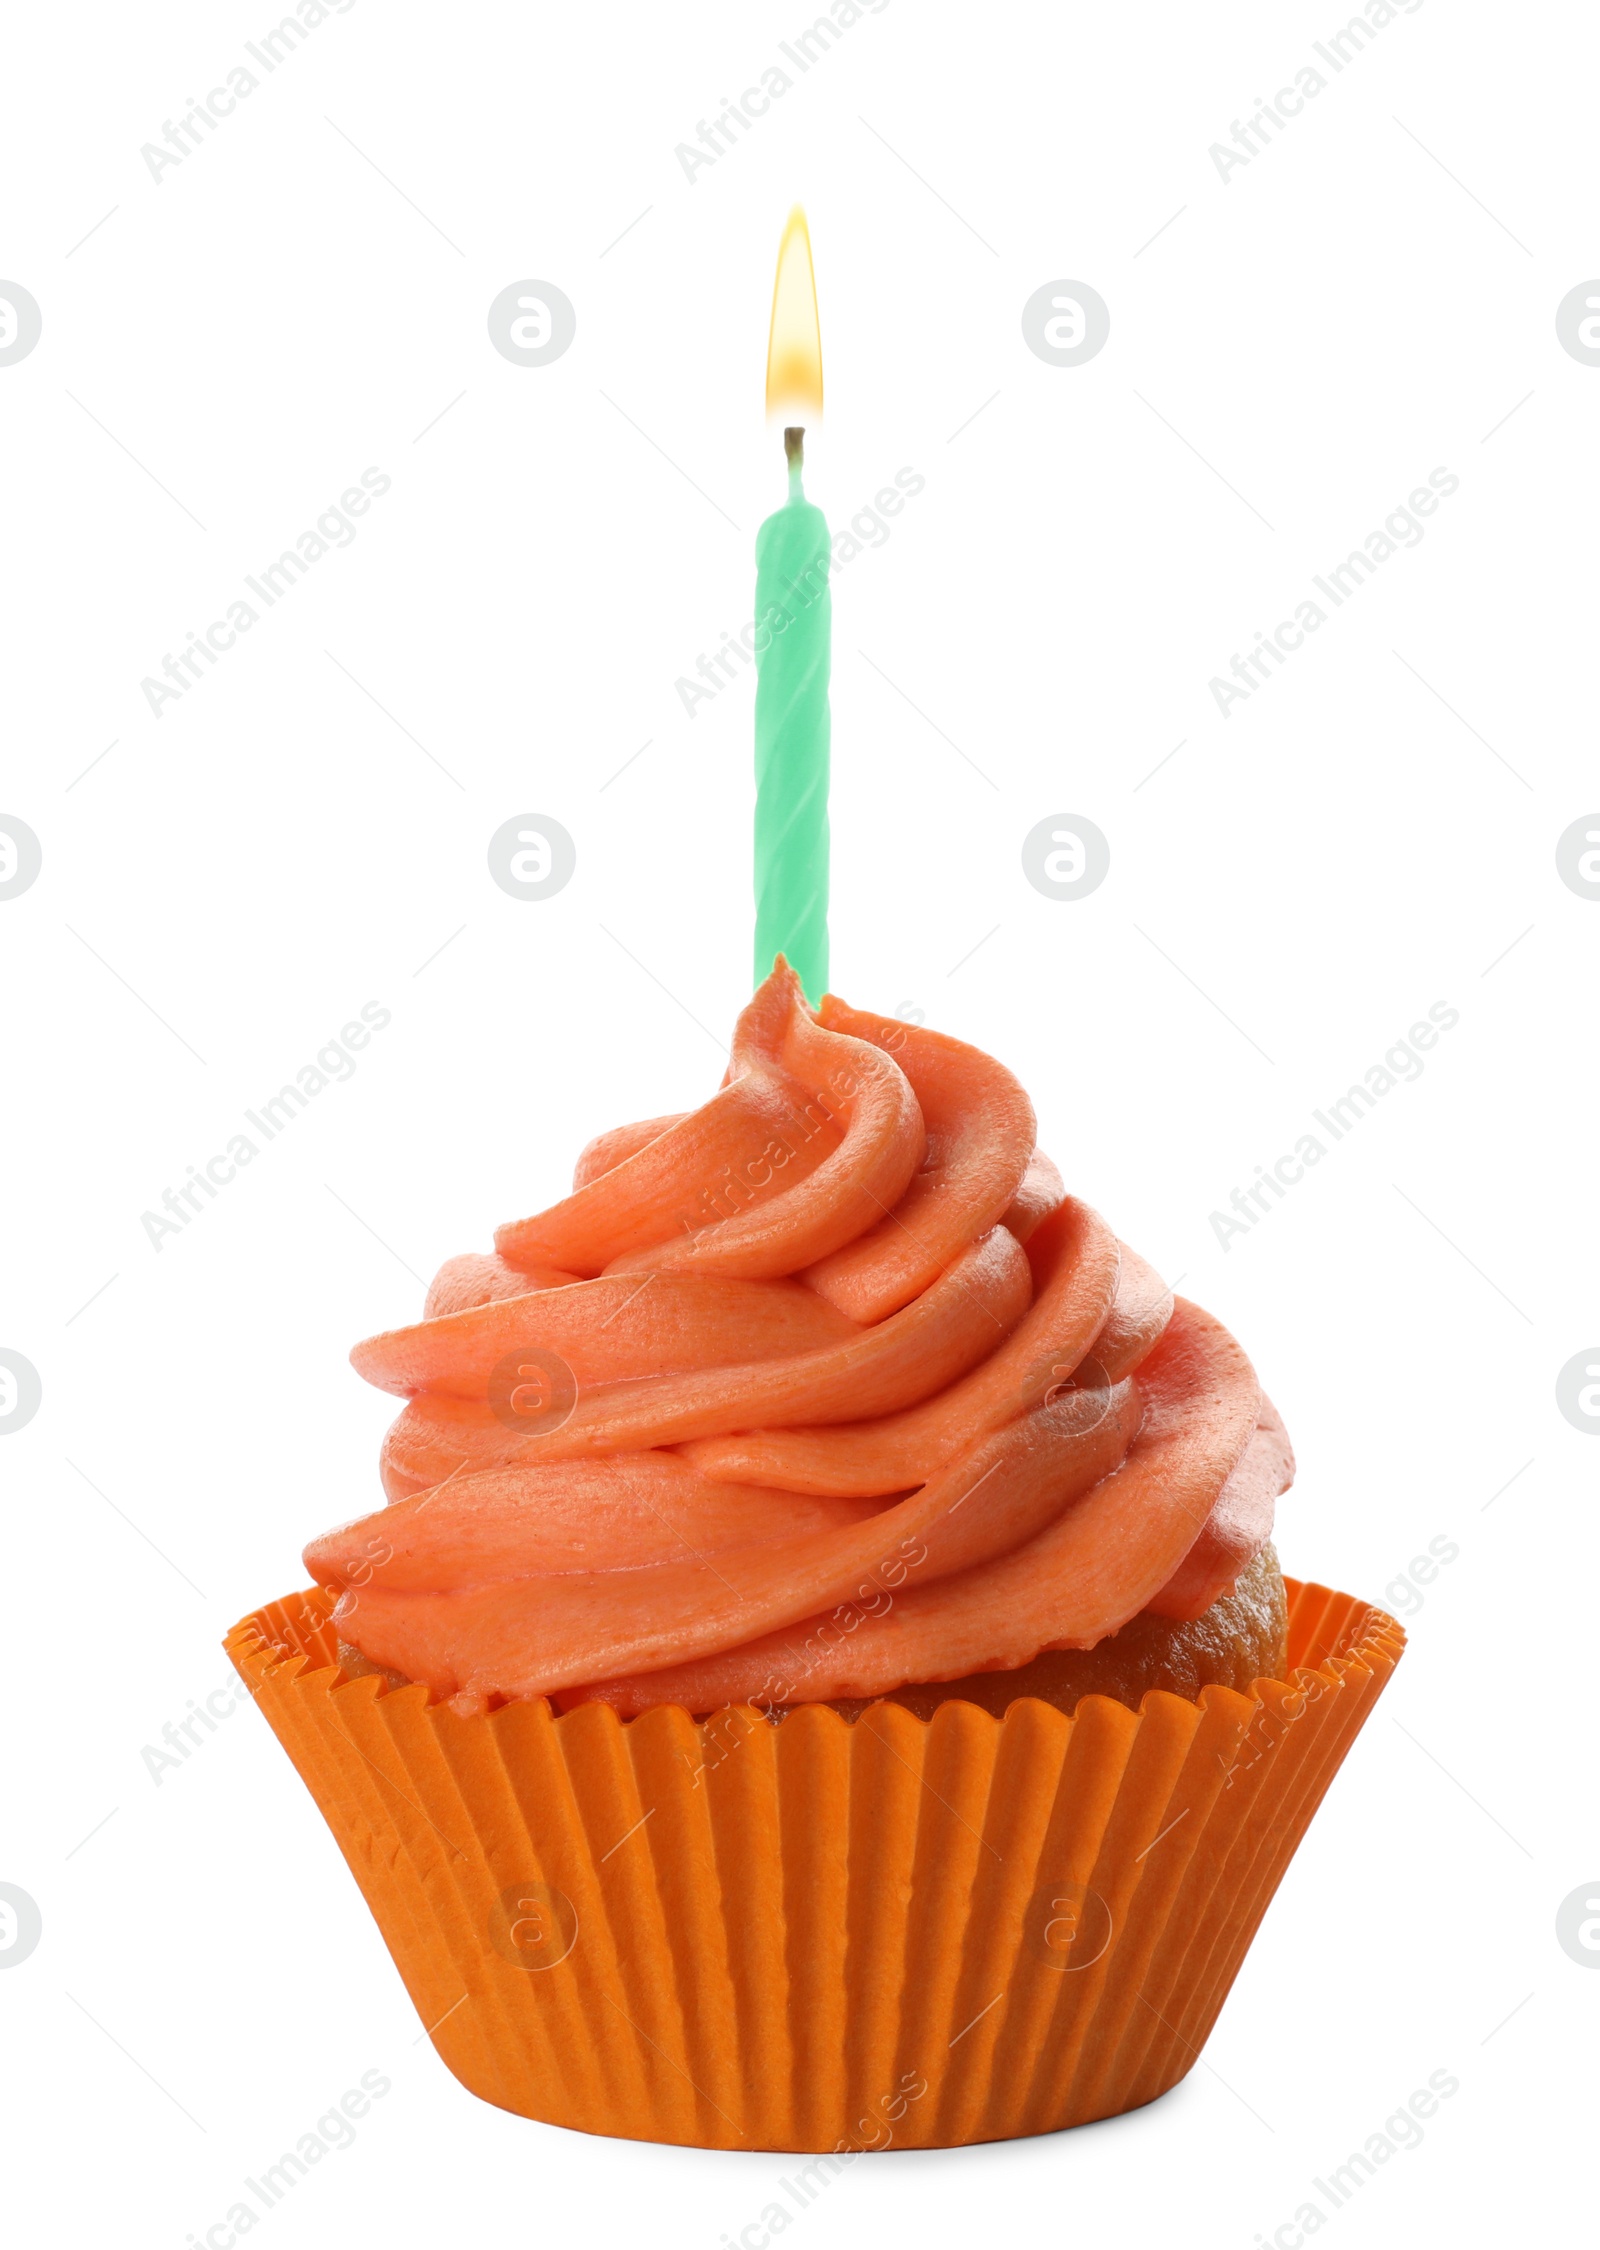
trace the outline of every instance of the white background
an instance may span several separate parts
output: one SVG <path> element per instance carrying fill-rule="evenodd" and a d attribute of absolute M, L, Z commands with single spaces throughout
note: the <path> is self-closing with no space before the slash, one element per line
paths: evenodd
<path fill-rule="evenodd" d="M 184 2245 L 368 2069 L 393 2081 L 359 2131 L 262 2224 L 272 2240 L 718 2243 L 756 2220 L 785 2161 L 607 2143 L 518 2121 L 468 2097 L 433 2056 L 336 1848 L 267 1727 L 246 1708 L 156 1785 L 141 1752 L 229 1676 L 218 1641 L 240 1613 L 300 1584 L 303 1540 L 371 1504 L 386 1406 L 344 1364 L 354 1338 L 415 1314 L 420 1276 L 556 1194 L 596 1129 L 703 1099 L 748 980 L 751 679 L 687 717 L 673 683 L 751 614 L 753 532 L 783 488 L 760 397 L 773 254 L 790 201 L 806 201 L 817 255 L 830 404 L 808 483 L 838 527 L 907 465 L 927 488 L 835 585 L 834 985 L 861 1005 L 915 1008 L 1019 1070 L 1069 1184 L 1241 1337 L 1295 1434 L 1302 1472 L 1279 1517 L 1285 1567 L 1411 1610 L 1412 1648 L 1274 1904 L 1204 2059 L 1179 2091 L 1136 2117 L 1035 2142 L 857 2163 L 796 2226 L 837 2243 L 1266 2238 L 1435 2069 L 1461 2089 L 1328 2226 L 1374 2245 L 1539 2229 L 1572 2183 L 1600 1983 L 1556 1944 L 1556 1907 L 1600 1870 L 1587 1766 L 1596 1441 L 1556 1412 L 1557 1370 L 1596 1340 L 1592 1118 L 1597 906 L 1557 879 L 1556 837 L 1594 806 L 1595 370 L 1560 349 L 1554 307 L 1599 268 L 1592 18 L 1432 0 L 1400 16 L 1226 184 L 1206 152 L 1346 19 L 1333 5 L 983 10 L 897 0 L 864 18 L 720 161 L 687 180 L 672 151 L 811 19 L 801 6 L 462 11 L 364 0 L 330 19 L 159 185 L 138 152 L 275 22 L 268 6 L 14 11 L 4 38 L 0 269 L 44 308 L 39 348 L 3 369 L 6 812 L 42 838 L 43 875 L 0 913 L 7 1093 L 0 1341 L 39 1368 L 44 1405 L 5 1445 L 7 1754 L 0 1874 L 40 1902 L 44 1939 L 1 1980 L 6 2180 L 33 2240 Z M 1460 490 L 1266 686 L 1223 718 L 1206 685 L 1440 466 Z M 369 1000 L 393 1013 L 359 1063 L 159 1252 L 140 1220 Z M 139 686 L 372 465 L 393 487 L 287 598 L 158 720 Z M 1248 1236 L 1221 1247 L 1209 1218 L 1439 1000 L 1460 1023 Z M 516 903 L 487 879 L 488 835 L 521 812 L 553 814 L 577 839 L 577 877 L 547 904 Z M 1111 840 L 1109 880 L 1072 905 L 1024 883 L 1020 839 L 1052 812 L 1086 814 Z M 487 305 L 522 277 L 555 282 L 578 309 L 573 349 L 534 371 L 491 350 Z M 1112 308 L 1108 347 L 1067 371 L 1025 348 L 1022 303 L 1058 277 L 1091 282 Z M 1418 1605 L 1394 1584 L 1437 1537 L 1460 1548 Z"/>

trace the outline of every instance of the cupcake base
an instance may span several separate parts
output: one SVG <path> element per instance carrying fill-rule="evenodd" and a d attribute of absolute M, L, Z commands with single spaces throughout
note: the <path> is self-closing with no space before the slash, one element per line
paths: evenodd
<path fill-rule="evenodd" d="M 1197 2059 L 1256 1928 L 1328 1784 L 1399 1658 L 1405 1639 L 1396 1622 L 1357 1599 L 1289 1579 L 1287 1678 L 1144 1697 L 1139 1711 L 1095 1694 L 1070 1716 L 1028 1697 L 997 1718 L 968 1701 L 944 1701 L 926 1721 L 891 1701 L 871 1705 L 852 1723 L 825 1707 L 797 1707 L 780 1728 L 741 1706 L 697 1722 L 671 1707 L 624 1722 L 598 1704 L 555 1718 L 542 1698 L 469 1719 L 428 1703 L 426 1688 L 344 1676 L 320 1589 L 267 1605 L 232 1629 L 226 1647 L 330 1825 L 441 2057 L 468 2090 L 516 2114 L 589 2132 L 684 2145 L 826 2154 L 838 2165 L 871 2148 L 948 2146 L 1047 2132 L 1141 2107 L 1177 2083 Z"/>

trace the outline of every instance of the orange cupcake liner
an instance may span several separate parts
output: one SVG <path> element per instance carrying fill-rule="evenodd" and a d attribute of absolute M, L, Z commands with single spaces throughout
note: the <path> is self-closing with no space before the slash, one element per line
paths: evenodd
<path fill-rule="evenodd" d="M 468 2090 L 516 2114 L 589 2132 L 691 2146 L 824 2153 L 955 2145 L 1048 2132 L 1133 2109 L 1168 2091 L 1196 2062 L 1265 1910 L 1336 1770 L 1400 1657 L 1405 1637 L 1393 1619 L 1350 1596 L 1289 1579 L 1288 1678 L 1186 1698 L 1152 1691 L 1138 1710 L 1090 1695 L 1070 1719 L 1036 1699 L 1019 1699 L 1002 1720 L 955 1700 L 924 1721 L 887 1702 L 851 1722 L 825 1706 L 797 1707 L 778 1725 L 744 1705 L 697 1722 L 675 1707 L 623 1721 L 599 1704 L 556 1717 L 542 1698 L 465 1720 L 411 1686 L 343 1674 L 321 1589 L 273 1602 L 233 1627 L 225 1646 L 330 1825 L 440 2056 Z"/>

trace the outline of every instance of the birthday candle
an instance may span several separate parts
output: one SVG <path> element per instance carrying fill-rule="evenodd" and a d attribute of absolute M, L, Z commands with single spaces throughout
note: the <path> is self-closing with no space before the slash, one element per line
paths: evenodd
<path fill-rule="evenodd" d="M 755 764 L 757 792 L 754 835 L 755 981 L 764 980 L 779 952 L 787 957 L 814 1003 L 828 986 L 828 935 L 831 598 L 827 582 L 832 548 L 825 517 L 803 494 L 803 424 L 783 431 L 789 478 L 788 500 L 761 526 L 757 539 Z M 769 347 L 767 393 L 768 411 L 798 409 L 814 419 L 823 404 L 820 341 L 809 239 L 803 214 L 797 207 L 789 221 L 779 255 Z"/>

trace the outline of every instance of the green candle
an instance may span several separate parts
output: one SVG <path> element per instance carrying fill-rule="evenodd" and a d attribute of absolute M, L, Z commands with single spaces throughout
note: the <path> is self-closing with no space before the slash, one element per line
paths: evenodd
<path fill-rule="evenodd" d="M 790 466 L 789 500 L 763 523 L 757 538 L 755 763 L 757 788 L 754 863 L 756 917 L 754 971 L 758 984 L 770 972 L 776 954 L 785 954 L 814 1003 L 828 987 L 828 944 L 831 597 L 829 590 L 830 538 L 823 512 L 803 497 L 800 430 L 784 433 Z"/>
<path fill-rule="evenodd" d="M 755 980 L 763 982 L 781 952 L 796 970 L 809 1000 L 819 1001 L 828 984 L 830 669 L 831 652 L 830 539 L 824 516 L 802 492 L 804 428 L 792 425 L 783 432 L 790 484 L 787 503 L 763 523 L 756 542 L 757 578 L 754 646 L 757 668 L 755 751 L 757 795 L 754 832 Z M 822 362 L 811 249 L 804 213 L 794 208 L 779 248 L 766 372 L 768 414 L 816 421 L 822 409 Z"/>

